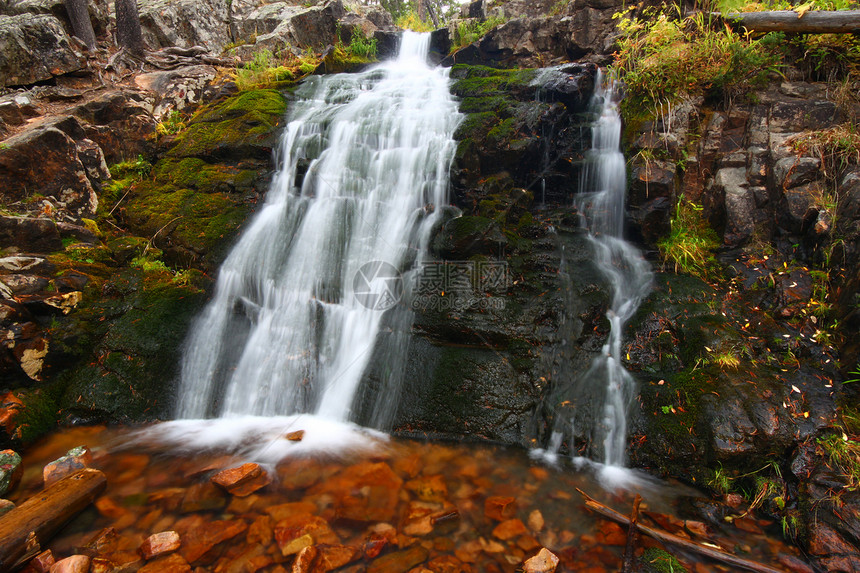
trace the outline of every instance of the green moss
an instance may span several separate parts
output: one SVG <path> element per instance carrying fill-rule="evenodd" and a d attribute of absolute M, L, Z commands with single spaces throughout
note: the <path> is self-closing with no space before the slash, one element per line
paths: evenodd
<path fill-rule="evenodd" d="M 56 428 L 57 412 L 57 405 L 48 389 L 36 389 L 34 390 L 24 390 L 14 393 L 24 403 L 24 408 L 15 420 L 20 433 L 17 437 L 23 445 L 31 444 L 39 438 Z"/>
<path fill-rule="evenodd" d="M 639 558 L 639 561 L 642 566 L 643 573 L 687 573 L 688 570 L 671 554 L 659 548 L 650 547 L 646 549 Z"/>
<path fill-rule="evenodd" d="M 123 308 L 99 328 L 97 345 L 92 351 L 97 360 L 59 376 L 64 390 L 60 402 L 67 416 L 128 421 L 151 419 L 165 412 L 170 396 L 169 382 L 175 377 L 180 358 L 180 351 L 188 326 L 205 301 L 205 294 L 196 284 L 178 284 L 173 273 L 157 269 L 148 272 L 141 269 L 124 270 L 110 282 L 111 290 L 122 300 Z M 87 310 L 94 315 L 111 308 L 112 300 L 100 301 Z"/>

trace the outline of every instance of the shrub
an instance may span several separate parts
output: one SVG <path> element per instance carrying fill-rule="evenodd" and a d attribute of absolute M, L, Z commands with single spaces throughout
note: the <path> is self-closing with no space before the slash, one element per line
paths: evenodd
<path fill-rule="evenodd" d="M 719 244 L 719 240 L 714 230 L 709 227 L 706 221 L 701 218 L 702 207 L 686 200 L 682 195 L 677 202 L 675 214 L 671 222 L 671 230 L 668 236 L 660 240 L 657 246 L 666 263 L 673 265 L 675 272 L 682 272 L 705 279 L 713 274 L 712 270 L 715 264 L 713 253 Z"/>
<path fill-rule="evenodd" d="M 653 112 L 663 104 L 681 100 L 686 97 L 703 95 L 712 99 L 728 99 L 766 77 L 766 73 L 778 70 L 783 59 L 782 35 L 777 33 L 768 34 L 758 39 L 742 37 L 726 26 L 718 27 L 709 15 L 699 13 L 683 18 L 646 8 L 639 17 L 631 16 L 630 12 L 615 14 L 620 20 L 618 26 L 621 36 L 613 70 L 615 75 L 624 82 L 628 95 L 621 107 L 627 116 Z"/>

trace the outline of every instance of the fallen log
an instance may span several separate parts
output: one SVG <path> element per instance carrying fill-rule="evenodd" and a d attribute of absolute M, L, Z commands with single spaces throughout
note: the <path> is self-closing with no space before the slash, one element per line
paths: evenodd
<path fill-rule="evenodd" d="M 860 10 L 826 11 L 807 11 L 802 14 L 796 11 L 785 10 L 783 11 L 749 12 L 741 13 L 730 13 L 723 16 L 724 20 L 732 26 L 741 26 L 750 31 L 763 33 L 779 31 L 789 33 L 848 33 L 860 31 Z"/>
<path fill-rule="evenodd" d="M 718 561 L 731 565 L 759 573 L 786 573 L 785 571 L 760 563 L 739 557 L 714 547 L 707 546 L 679 536 L 643 525 L 638 522 L 632 525 L 640 532 L 661 542 L 677 546 L 697 553 Z M 623 525 L 631 525 L 630 519 L 592 498 L 577 487 L 578 492 L 585 498 L 585 506 L 605 517 Z"/>
<path fill-rule="evenodd" d="M 637 493 L 635 497 L 629 523 L 627 538 L 621 569 L 621 573 L 633 573 L 636 569 L 634 556 L 637 533 L 637 528 L 639 513 L 639 508 L 642 497 Z"/>
<path fill-rule="evenodd" d="M 57 482 L 0 517 L 0 571 L 11 571 L 40 552 L 48 540 L 66 523 L 88 506 L 106 488 L 106 477 L 102 472 L 92 469 L 83 469 Z"/>

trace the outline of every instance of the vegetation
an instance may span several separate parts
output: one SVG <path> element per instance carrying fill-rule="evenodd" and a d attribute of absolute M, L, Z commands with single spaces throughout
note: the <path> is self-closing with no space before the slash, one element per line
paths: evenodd
<path fill-rule="evenodd" d="M 433 30 L 433 25 L 429 22 L 422 20 L 414 10 L 411 10 L 400 15 L 395 18 L 395 25 L 401 28 L 419 32 L 429 32 Z"/>
<path fill-rule="evenodd" d="M 669 235 L 658 242 L 658 247 L 665 262 L 673 266 L 676 272 L 681 272 L 705 279 L 712 276 L 715 263 L 713 252 L 719 245 L 719 240 L 716 234 L 701 216 L 702 207 L 681 196 L 678 200 Z"/>
<path fill-rule="evenodd" d="M 857 490 L 860 485 L 860 442 L 849 438 L 845 433 L 831 434 L 817 439 L 818 444 L 824 451 L 834 470 L 838 471 L 846 480 L 848 489 Z"/>
<path fill-rule="evenodd" d="M 471 44 L 478 40 L 494 28 L 504 23 L 507 19 L 500 17 L 492 17 L 482 22 L 473 18 L 459 23 L 452 48 L 452 52 Z"/>
<path fill-rule="evenodd" d="M 186 126 L 181 113 L 177 110 L 173 110 L 168 114 L 167 118 L 160 122 L 156 126 L 156 132 L 158 136 L 170 135 L 174 135 L 182 131 Z"/>
<path fill-rule="evenodd" d="M 235 81 L 237 88 L 241 91 L 274 87 L 281 82 L 295 80 L 297 76 L 305 75 L 311 72 L 302 72 L 304 63 L 310 63 L 316 57 L 309 54 L 304 55 L 300 58 L 296 58 L 291 52 L 287 51 L 287 56 L 277 63 L 273 53 L 269 50 L 262 50 L 254 54 L 254 59 L 236 70 Z M 319 63 L 317 58 L 315 63 Z"/>
<path fill-rule="evenodd" d="M 654 117 L 662 105 L 696 96 L 705 96 L 712 100 L 725 100 L 764 79 L 768 72 L 778 72 L 783 56 L 782 48 L 783 36 L 774 32 L 757 39 L 743 37 L 726 27 L 718 28 L 710 17 L 702 13 L 680 18 L 680 8 L 674 13 L 647 8 L 638 16 L 632 16 L 632 9 L 615 15 L 620 19 L 618 26 L 621 36 L 616 61 L 613 67 L 614 73 L 625 84 L 628 94 L 621 109 L 628 116 L 649 113 Z"/>

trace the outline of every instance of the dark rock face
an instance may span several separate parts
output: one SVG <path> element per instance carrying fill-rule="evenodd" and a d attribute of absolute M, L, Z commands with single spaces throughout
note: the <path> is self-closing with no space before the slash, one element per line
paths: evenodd
<path fill-rule="evenodd" d="M 528 67 L 543 66 L 560 61 L 578 60 L 586 57 L 601 63 L 609 62 L 606 56 L 613 51 L 613 37 L 615 26 L 611 16 L 621 8 L 621 4 L 612 0 L 577 0 L 566 3 L 560 10 L 554 9 L 556 2 L 526 2 L 512 1 L 493 8 L 487 8 L 485 3 L 476 2 L 468 7 L 468 17 L 482 20 L 490 16 L 500 16 L 508 20 L 494 29 L 476 42 L 454 53 L 443 62 L 449 65 L 458 64 L 486 65 L 502 67 Z"/>
<path fill-rule="evenodd" d="M 561 341 L 569 332 L 588 340 L 591 332 L 606 335 L 592 323 L 602 318 L 593 308 L 608 302 L 600 293 L 602 281 L 590 262 L 590 250 L 567 207 L 577 189 L 570 183 L 589 139 L 584 110 L 593 88 L 593 66 L 570 66 L 560 70 L 497 70 L 484 67 L 455 66 L 453 91 L 462 97 L 461 111 L 466 115 L 457 133 L 459 144 L 454 166 L 453 201 L 457 208 L 446 215 L 430 247 L 435 260 L 417 271 L 412 284 L 411 333 L 394 322 L 391 336 L 379 343 L 368 376 L 368 395 L 379 392 L 391 377 L 385 371 L 386 350 L 399 343 L 409 346 L 402 373 L 403 387 L 389 418 L 395 431 L 409 435 L 464 436 L 513 443 L 525 443 L 545 421 L 537 412 L 545 393 L 568 364 L 587 364 L 598 343 L 576 343 L 562 349 Z"/>

